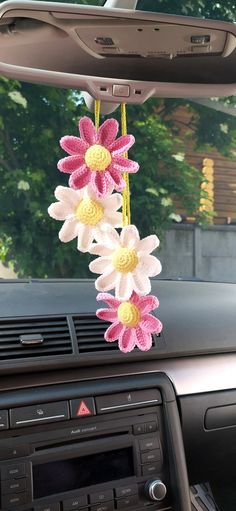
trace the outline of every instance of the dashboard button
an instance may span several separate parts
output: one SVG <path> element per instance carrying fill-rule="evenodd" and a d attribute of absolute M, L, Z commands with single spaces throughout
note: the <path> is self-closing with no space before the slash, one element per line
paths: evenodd
<path fill-rule="evenodd" d="M 121 411 L 127 409 L 139 408 L 147 406 L 154 406 L 162 402 L 160 391 L 156 389 L 147 389 L 149 390 L 133 391 L 123 393 L 100 396 L 96 397 L 96 405 L 98 414 L 109 413 L 113 411 Z"/>
<path fill-rule="evenodd" d="M 14 494 L 6 495 L 2 496 L 2 508 L 10 509 L 10 510 L 15 508 L 15 507 L 24 505 L 30 502 L 30 498 L 29 494 L 24 492 L 25 493 Z"/>
<path fill-rule="evenodd" d="M 132 496 L 117 500 L 117 509 L 123 509 L 127 507 L 128 508 L 135 506 L 139 503 L 139 500 L 138 495 L 134 495 Z"/>
<path fill-rule="evenodd" d="M 2 494 L 15 493 L 17 493 L 26 490 L 27 484 L 26 486 L 27 480 L 26 478 L 21 478 L 23 479 L 14 479 L 2 481 L 1 489 L 2 493 Z"/>
<path fill-rule="evenodd" d="M 145 425 L 146 424 L 135 424 L 137 425 L 133 425 L 133 431 L 134 435 L 137 435 L 142 434 L 146 432 Z"/>
<path fill-rule="evenodd" d="M 80 418 L 97 415 L 96 414 L 95 403 L 93 398 L 91 397 L 88 397 L 80 399 L 75 399 L 70 401 L 71 417 L 74 418 Z"/>
<path fill-rule="evenodd" d="M 149 422 L 151 423 L 147 423 L 146 426 L 146 432 L 148 433 L 152 433 L 156 431 L 157 431 L 157 423 L 155 422 Z"/>
<path fill-rule="evenodd" d="M 162 464 L 159 462 L 152 464 L 148 465 L 144 465 L 142 468 L 142 475 L 145 476 L 151 476 L 159 473 L 161 469 Z"/>
<path fill-rule="evenodd" d="M 159 439 L 155 437 L 151 438 L 144 439 L 139 441 L 140 451 L 144 451 L 156 449 L 159 449 L 160 445 L 159 444 Z"/>
<path fill-rule="evenodd" d="M 0 410 L 0 430 L 5 430 L 9 429 L 9 425 L 8 412 L 7 410 Z"/>
<path fill-rule="evenodd" d="M 68 499 L 63 501 L 63 511 L 71 511 L 75 509 L 76 510 L 79 508 L 87 506 L 88 502 L 87 494 L 82 496 L 76 497 Z"/>
<path fill-rule="evenodd" d="M 47 504 L 42 505 L 34 507 L 34 511 L 60 511 L 60 504 L 58 501 L 57 503 Z"/>
<path fill-rule="evenodd" d="M 0 452 L 0 458 L 1 460 L 14 458 L 18 458 L 22 457 L 27 456 L 30 454 L 30 446 L 26 444 L 24 445 L 14 446 L 14 445 L 10 447 L 1 447 Z"/>
<path fill-rule="evenodd" d="M 18 478 L 16 477 L 21 477 L 26 475 L 26 467 L 25 463 L 18 463 L 20 464 L 8 465 L 2 468 L 1 475 L 2 480 L 11 479 Z"/>
<path fill-rule="evenodd" d="M 54 402 L 47 404 L 41 404 L 30 406 L 16 408 L 10 410 L 10 424 L 12 428 L 17 428 L 36 425 L 50 422 L 54 422 L 61 421 L 69 419 L 68 401 L 62 401 L 60 402 Z"/>
<path fill-rule="evenodd" d="M 113 501 L 109 501 L 111 502 L 101 503 L 91 507 L 91 511 L 114 511 L 114 503 Z"/>
<path fill-rule="evenodd" d="M 141 453 L 141 463 L 150 463 L 161 460 L 161 453 L 160 449 L 156 449 L 156 450 L 144 452 L 145 453 Z"/>
<path fill-rule="evenodd" d="M 107 501 L 111 501 L 113 498 L 113 490 L 106 490 L 108 491 L 94 493 L 90 494 L 90 504 L 102 503 Z"/>
<path fill-rule="evenodd" d="M 124 497 L 129 497 L 130 495 L 137 494 L 138 492 L 138 488 L 137 484 L 132 484 L 132 485 L 121 487 L 119 487 L 115 488 L 115 494 L 117 498 Z"/>

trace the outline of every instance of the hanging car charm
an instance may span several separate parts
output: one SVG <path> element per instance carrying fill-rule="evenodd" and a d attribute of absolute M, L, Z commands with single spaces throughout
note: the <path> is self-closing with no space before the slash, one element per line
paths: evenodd
<path fill-rule="evenodd" d="M 58 201 L 50 205 L 48 212 L 53 219 L 65 221 L 59 233 L 60 240 L 66 243 L 77 237 L 77 250 L 99 256 L 89 264 L 90 271 L 101 275 L 95 280 L 95 287 L 100 292 L 96 299 L 106 302 L 110 308 L 97 310 L 98 317 L 111 323 L 104 336 L 107 342 L 118 341 L 119 349 L 124 352 L 131 352 L 136 345 L 141 351 L 148 351 L 152 345 L 152 334 L 161 332 L 162 324 L 151 312 L 159 306 L 158 299 L 150 294 L 151 288 L 150 278 L 161 273 L 161 263 L 152 253 L 159 245 L 159 238 L 154 234 L 141 239 L 137 227 L 131 224 L 129 174 L 139 171 L 138 163 L 129 159 L 127 152 L 135 141 L 133 135 L 127 135 L 125 103 L 121 105 L 121 121 L 122 135 L 118 138 L 119 123 L 114 119 L 108 119 L 99 128 L 100 101 L 95 102 L 95 125 L 89 117 L 83 117 L 79 123 L 80 137 L 72 136 L 63 136 L 59 144 L 70 155 L 58 161 L 58 169 L 62 172 L 70 174 L 69 187 L 58 186 L 55 191 L 55 196 Z M 114 289 L 114 296 L 106 292 Z M 115 230 L 122 227 L 120 234 Z M 116 192 L 123 192 L 123 198 L 121 194 Z M 118 211 L 122 207 L 122 213 Z"/>

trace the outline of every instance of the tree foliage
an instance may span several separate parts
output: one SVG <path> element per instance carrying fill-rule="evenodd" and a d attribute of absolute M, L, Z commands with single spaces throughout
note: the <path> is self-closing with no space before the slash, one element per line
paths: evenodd
<path fill-rule="evenodd" d="M 172 14 L 199 17 L 210 19 L 229 21 L 235 21 L 236 4 L 236 0 L 221 0 L 214 2 L 211 0 L 188 0 L 184 1 L 176 0 L 139 0 L 137 6 L 140 10 Z"/>

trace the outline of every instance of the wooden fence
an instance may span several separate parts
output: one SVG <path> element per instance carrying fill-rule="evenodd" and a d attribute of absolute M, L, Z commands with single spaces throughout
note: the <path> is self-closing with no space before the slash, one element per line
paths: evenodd
<path fill-rule="evenodd" d="M 216 151 L 208 152 L 198 152 L 194 151 L 186 136 L 186 147 L 185 156 L 187 161 L 202 172 L 205 158 L 214 160 L 213 189 L 213 208 L 216 215 L 213 220 L 213 224 L 236 224 L 236 159 L 230 159 L 224 157 Z M 186 135 L 186 132 L 191 129 L 192 113 L 188 112 L 186 108 L 180 107 L 174 115 L 174 120 L 180 131 L 180 137 Z M 186 213 L 180 203 L 176 201 L 176 213 L 186 216 Z"/>

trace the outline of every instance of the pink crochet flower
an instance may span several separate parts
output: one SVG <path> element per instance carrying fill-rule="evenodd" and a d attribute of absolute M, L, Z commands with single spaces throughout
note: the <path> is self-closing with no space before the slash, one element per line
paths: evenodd
<path fill-rule="evenodd" d="M 133 291 L 131 298 L 125 302 L 121 302 L 109 293 L 99 293 L 96 299 L 104 301 L 109 305 L 110 309 L 98 309 L 96 315 L 101 319 L 112 323 L 106 331 L 104 337 L 107 342 L 113 342 L 117 339 L 119 347 L 122 352 L 131 352 L 136 345 L 142 351 L 146 351 L 150 349 L 152 345 L 152 333 L 160 333 L 162 329 L 162 323 L 155 317 L 149 313 L 159 306 L 159 300 L 154 296 L 151 295 L 140 297 Z"/>
<path fill-rule="evenodd" d="M 119 127 L 118 122 L 114 119 L 107 119 L 100 127 L 97 131 L 91 119 L 87 117 L 82 117 L 79 123 L 80 137 L 72 136 L 65 136 L 60 139 L 60 146 L 70 155 L 58 161 L 58 169 L 62 172 L 71 174 L 69 181 L 69 186 L 74 189 L 81 189 L 90 183 L 97 195 L 102 197 L 110 192 L 111 186 L 118 191 L 122 191 L 125 186 L 125 182 L 122 176 L 122 172 L 135 173 L 138 171 L 139 167 L 138 163 L 128 159 L 123 156 L 126 151 L 133 145 L 135 140 L 132 135 L 128 135 L 122 136 L 116 139 Z"/>

